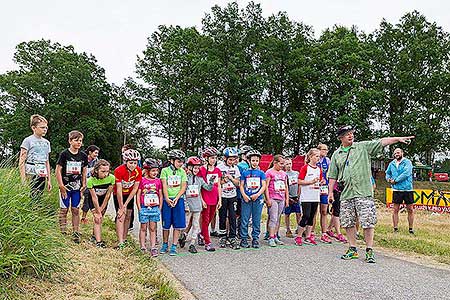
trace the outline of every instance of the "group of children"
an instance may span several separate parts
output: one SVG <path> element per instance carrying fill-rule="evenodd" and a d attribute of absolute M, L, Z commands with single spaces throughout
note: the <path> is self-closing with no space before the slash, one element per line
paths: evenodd
<path fill-rule="evenodd" d="M 196 245 L 204 246 L 206 251 L 215 251 L 208 229 L 218 210 L 219 220 L 219 246 L 223 248 L 228 246 L 234 249 L 254 247 L 259 248 L 260 226 L 264 203 L 268 210 L 266 239 L 271 247 L 283 244 L 279 235 L 281 214 L 285 214 L 287 237 L 294 237 L 290 227 L 289 216 L 295 212 L 297 223 L 295 242 L 299 246 L 305 243 L 316 245 L 314 231 L 316 212 L 320 206 L 322 235 L 320 241 L 330 244 L 333 237 L 342 242 L 347 242 L 339 230 L 339 201 L 333 201 L 331 222 L 327 227 L 328 191 L 326 175 L 329 164 L 326 145 L 322 144 L 306 153 L 306 163 L 299 172 L 292 171 L 292 160 L 275 154 L 272 164 L 265 173 L 259 167 L 261 152 L 244 145 L 240 150 L 229 146 L 222 151 L 223 161 L 219 162 L 220 153 L 215 147 L 206 147 L 199 157 L 194 156 L 187 158 L 182 150 L 170 150 L 167 156 L 169 166 L 162 168 L 156 159 L 145 159 L 140 168 L 141 157 L 138 151 L 127 148 L 122 154 L 123 163 L 112 172 L 110 162 L 98 158 L 100 149 L 92 145 L 82 152 L 83 134 L 78 131 L 71 131 L 68 136 L 69 147 L 59 155 L 55 172 L 59 189 L 60 203 L 59 225 L 62 233 L 66 233 L 68 210 L 72 213 L 73 240 L 79 244 L 81 237 L 79 230 L 80 217 L 79 207 L 84 197 L 81 222 L 86 223 L 86 213 L 91 210 L 94 222 L 92 240 L 97 247 L 106 248 L 101 236 L 101 226 L 109 200 L 112 195 L 116 214 L 117 248 L 122 249 L 126 246 L 127 233 L 136 204 L 140 224 L 139 241 L 142 251 L 146 250 L 147 236 L 150 237 L 150 252 L 152 256 L 165 253 L 176 256 L 179 246 L 183 248 L 188 241 L 188 252 L 197 253 Z M 33 133 L 22 142 L 19 166 L 23 182 L 31 180 L 33 195 L 37 195 L 44 190 L 46 181 L 48 190 L 52 189 L 49 178 L 50 170 L 49 160 L 50 144 L 44 137 L 48 129 L 47 120 L 40 115 L 32 115 L 30 123 Z M 162 220 L 162 246 L 157 250 L 157 224 Z M 169 232 L 173 230 L 172 243 L 169 248 Z M 252 230 L 249 239 L 249 223 Z"/>

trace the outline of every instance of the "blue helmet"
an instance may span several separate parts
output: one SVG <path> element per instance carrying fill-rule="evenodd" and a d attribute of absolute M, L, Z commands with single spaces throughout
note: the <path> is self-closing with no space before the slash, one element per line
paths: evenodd
<path fill-rule="evenodd" d="M 237 157 L 239 156 L 239 152 L 237 148 L 233 147 L 228 147 L 223 150 L 223 154 L 226 158 L 231 157 Z"/>

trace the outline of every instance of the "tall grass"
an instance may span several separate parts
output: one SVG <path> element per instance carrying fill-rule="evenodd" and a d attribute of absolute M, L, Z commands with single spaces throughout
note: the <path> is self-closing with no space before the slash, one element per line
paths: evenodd
<path fill-rule="evenodd" d="M 2 288 L 19 276 L 24 275 L 40 278 L 49 277 L 54 271 L 63 269 L 64 255 L 66 244 L 57 230 L 56 218 L 57 204 L 55 195 L 44 192 L 42 197 L 32 199 L 29 186 L 21 183 L 20 177 L 17 167 L 12 167 L 11 161 L 0 165 L 0 282 L 3 281 Z"/>

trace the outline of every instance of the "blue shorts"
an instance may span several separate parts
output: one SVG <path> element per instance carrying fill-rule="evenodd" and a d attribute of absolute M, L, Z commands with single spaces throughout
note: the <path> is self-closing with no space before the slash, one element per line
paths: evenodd
<path fill-rule="evenodd" d="M 328 195 L 320 195 L 320 203 L 323 204 L 328 205 Z"/>
<path fill-rule="evenodd" d="M 69 208 L 70 207 L 75 208 L 79 208 L 80 204 L 81 197 L 81 193 L 80 190 L 74 190 L 72 191 L 67 191 L 67 196 L 66 198 L 62 198 L 62 196 L 60 193 L 60 208 L 65 209 Z"/>
<path fill-rule="evenodd" d="M 150 207 L 142 206 L 140 211 L 139 212 L 139 222 L 144 224 L 150 222 L 159 222 L 160 220 L 161 213 L 159 207 L 159 206 Z"/>
<path fill-rule="evenodd" d="M 290 215 L 292 213 L 301 213 L 301 207 L 299 202 L 295 202 L 297 203 L 290 204 L 289 206 L 285 207 L 284 212 L 285 215 Z"/>
<path fill-rule="evenodd" d="M 175 229 L 181 230 L 185 228 L 186 226 L 185 210 L 184 199 L 180 198 L 177 203 L 175 207 L 170 207 L 165 200 L 163 201 L 162 212 L 162 225 L 163 229 L 168 230 L 172 227 Z"/>

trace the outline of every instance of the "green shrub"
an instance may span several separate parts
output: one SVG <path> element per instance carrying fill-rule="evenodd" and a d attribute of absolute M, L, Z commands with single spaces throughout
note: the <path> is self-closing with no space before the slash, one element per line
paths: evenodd
<path fill-rule="evenodd" d="M 64 255 L 66 245 L 59 232 L 56 220 L 58 206 L 55 188 L 52 194 L 46 193 L 35 201 L 30 198 L 30 188 L 22 184 L 17 168 L 1 168 L 0 173 L 0 277 L 4 279 L 11 279 L 24 274 L 41 278 L 49 277 L 54 271 L 63 269 Z"/>

